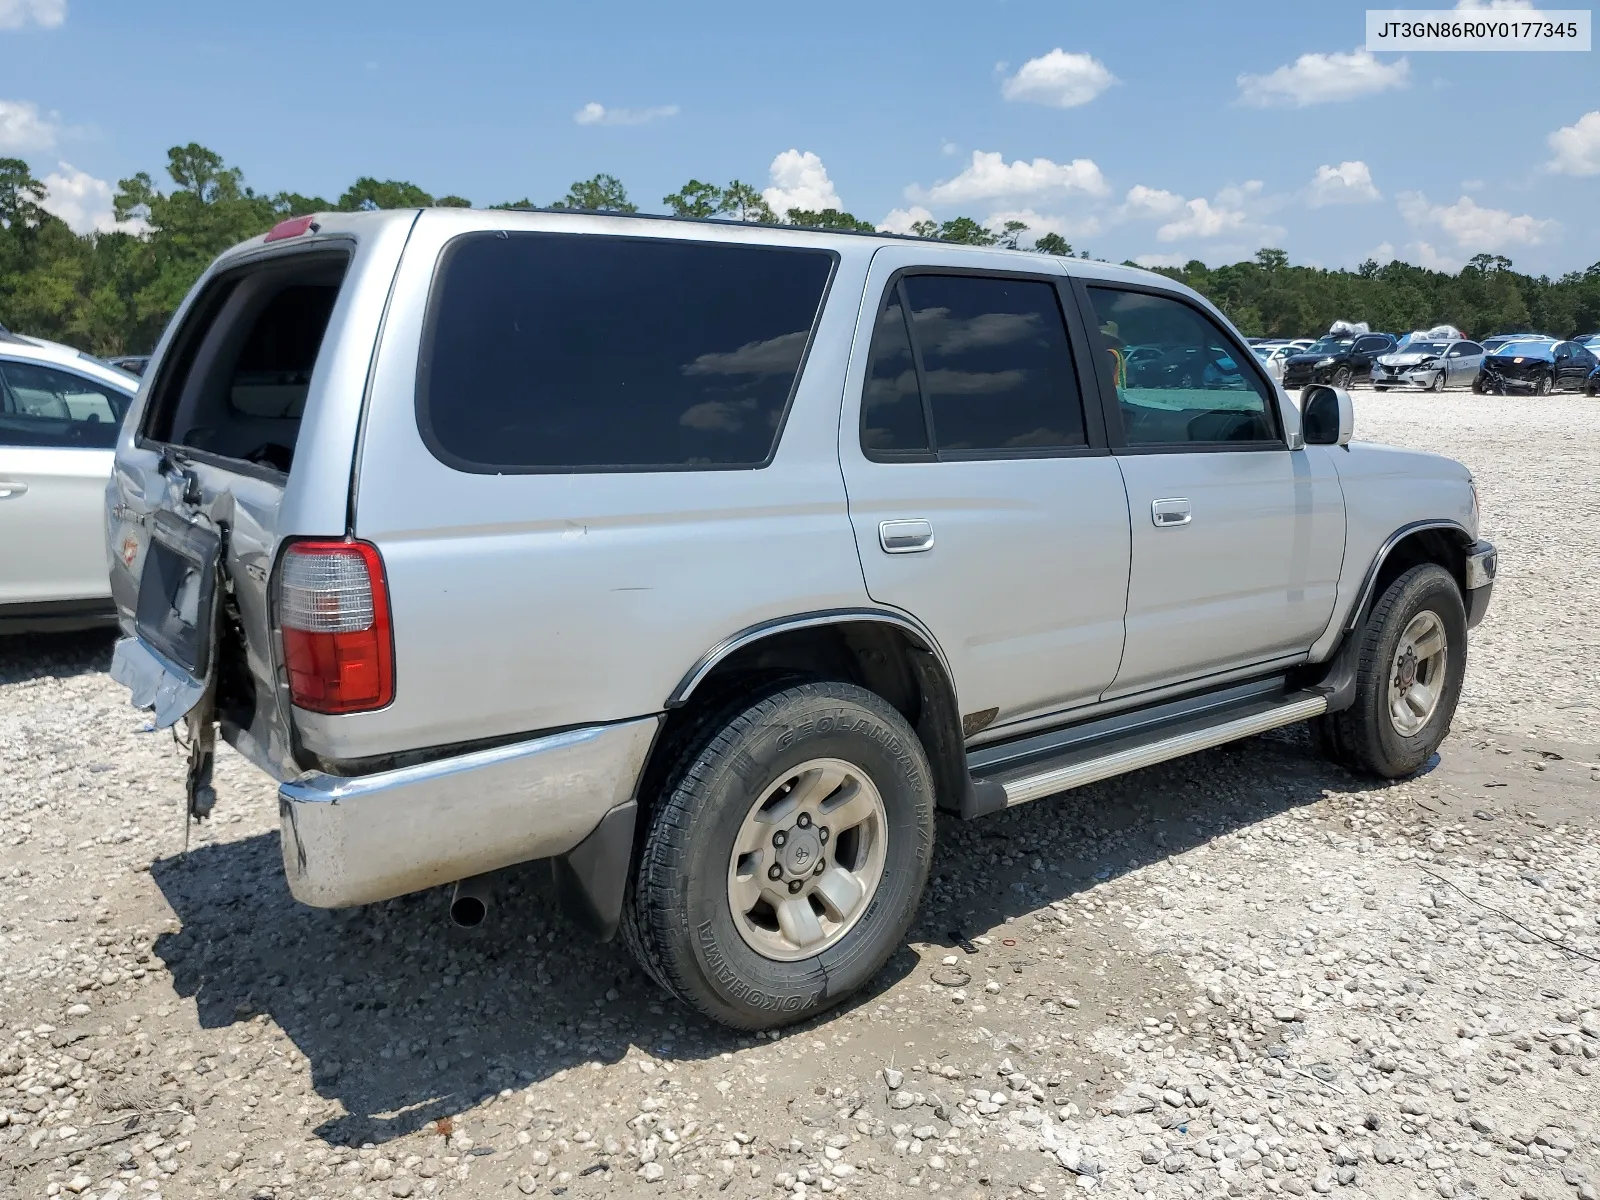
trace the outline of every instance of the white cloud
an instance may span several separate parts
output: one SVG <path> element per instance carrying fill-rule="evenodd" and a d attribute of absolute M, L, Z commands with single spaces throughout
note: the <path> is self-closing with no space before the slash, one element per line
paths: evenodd
<path fill-rule="evenodd" d="M 1032 208 L 1026 208 L 1003 210 L 991 213 L 985 223 L 986 229 L 1001 230 L 1008 221 L 1020 221 L 1028 227 L 1022 237 L 1025 244 L 1046 233 L 1055 233 L 1070 241 L 1099 235 L 1103 228 L 1098 217 L 1092 214 L 1079 218 L 1041 213 Z"/>
<path fill-rule="evenodd" d="M 1191 256 L 1178 253 L 1147 253 L 1135 257 L 1133 261 L 1138 265 L 1147 269 L 1151 269 L 1159 267 L 1180 267 L 1185 265 Z"/>
<path fill-rule="evenodd" d="M 1422 240 L 1411 244 L 1418 264 L 1422 268 L 1456 274 L 1464 264 L 1464 259 L 1442 253 L 1429 243 Z"/>
<path fill-rule="evenodd" d="M 589 102 L 574 113 L 573 120 L 580 125 L 638 125 L 678 115 L 680 108 L 676 105 L 669 105 L 634 109 L 626 108 L 609 108 L 596 102 Z"/>
<path fill-rule="evenodd" d="M 1182 209 L 1185 202 L 1182 196 L 1164 189 L 1152 188 L 1142 184 L 1131 187 L 1125 197 L 1124 211 L 1129 215 L 1143 217 L 1161 217 L 1170 215 Z"/>
<path fill-rule="evenodd" d="M 1057 48 L 1044 55 L 1030 60 L 1002 84 L 1002 95 L 1006 100 L 1066 108 L 1082 105 L 1091 101 L 1117 81 L 1103 63 L 1087 54 L 1069 53 Z"/>
<path fill-rule="evenodd" d="M 926 208 L 919 206 L 912 206 L 907 209 L 896 208 L 890 211 L 876 227 L 879 232 L 895 234 L 910 234 L 913 224 L 934 219 L 933 214 Z"/>
<path fill-rule="evenodd" d="M 770 186 L 762 191 L 762 196 L 774 213 L 781 217 L 792 209 L 815 211 L 830 208 L 843 210 L 843 205 L 820 157 L 811 151 L 803 152 L 791 148 L 777 155 L 770 165 Z"/>
<path fill-rule="evenodd" d="M 1389 241 L 1383 241 L 1369 252 L 1365 257 L 1377 262 L 1382 265 L 1394 260 L 1395 256 L 1395 247 Z"/>
<path fill-rule="evenodd" d="M 941 143 L 941 153 L 948 156 L 956 154 L 960 148 L 957 143 L 944 139 Z"/>
<path fill-rule="evenodd" d="M 1562 128 L 1548 135 L 1547 142 L 1554 155 L 1548 164 L 1550 170 L 1560 173 L 1581 176 L 1600 174 L 1600 109 L 1582 115 L 1575 124 Z"/>
<path fill-rule="evenodd" d="M 1417 229 L 1435 229 L 1451 237 L 1461 249 L 1472 252 L 1497 251 L 1518 245 L 1539 245 L 1560 233 L 1559 222 L 1480 206 L 1468 196 L 1463 196 L 1453 205 L 1432 205 L 1421 192 L 1405 192 L 1397 197 L 1400 214 Z"/>
<path fill-rule="evenodd" d="M 1381 195 L 1373 183 L 1369 167 L 1361 160 L 1341 162 L 1338 166 L 1322 165 L 1318 167 L 1309 187 L 1306 204 L 1314 208 L 1331 204 L 1371 202 L 1381 199 Z"/>
<path fill-rule="evenodd" d="M 0 0 L 0 30 L 19 29 L 33 24 L 43 28 L 57 28 L 65 21 L 67 7 L 66 0 Z"/>
<path fill-rule="evenodd" d="M 31 102 L 0 100 L 0 151 L 21 151 L 47 149 L 55 144 L 59 126 L 52 116 L 41 113 L 36 105 Z"/>
<path fill-rule="evenodd" d="M 1298 107 L 1359 98 L 1406 86 L 1409 80 L 1409 63 L 1404 57 L 1391 64 L 1381 62 L 1367 50 L 1359 48 L 1352 53 L 1308 53 L 1266 75 L 1239 75 L 1238 80 L 1241 102 L 1260 107 L 1287 105 Z"/>
<path fill-rule="evenodd" d="M 1227 184 L 1217 193 L 1215 199 L 1218 204 L 1227 207 L 1236 207 L 1261 194 L 1264 189 L 1264 182 L 1258 179 L 1247 181 L 1240 185 Z"/>
<path fill-rule="evenodd" d="M 1224 207 L 1214 207 L 1205 198 L 1195 198 L 1185 202 L 1186 214 L 1159 227 L 1156 236 L 1159 241 L 1170 242 L 1188 238 L 1209 238 L 1243 230 L 1250 220 L 1243 210 Z"/>
<path fill-rule="evenodd" d="M 114 185 L 61 161 L 58 171 L 47 175 L 42 179 L 46 192 L 42 207 L 65 222 L 76 234 L 101 233 L 117 230 L 137 234 L 149 229 L 144 221 L 136 219 L 120 224 L 116 221 L 113 210 Z"/>
<path fill-rule="evenodd" d="M 976 201 L 1054 193 L 1077 192 L 1097 196 L 1106 194 L 1109 189 L 1099 167 L 1091 160 L 1082 158 L 1060 164 L 1044 158 L 1036 158 L 1030 162 L 1019 160 L 1006 164 L 1000 152 L 975 151 L 968 167 L 952 179 L 938 183 L 925 192 L 915 185 L 907 189 L 907 198 L 934 204 L 967 203 Z"/>

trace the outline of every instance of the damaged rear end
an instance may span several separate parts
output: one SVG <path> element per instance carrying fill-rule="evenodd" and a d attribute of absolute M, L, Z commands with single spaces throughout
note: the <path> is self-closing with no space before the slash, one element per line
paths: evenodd
<path fill-rule="evenodd" d="M 137 406 L 125 423 L 106 500 L 112 588 L 122 630 L 112 672 L 162 729 L 184 723 L 190 732 L 189 812 L 203 818 L 211 806 L 210 756 L 214 731 L 279 781 L 293 780 L 313 763 L 297 739 L 290 712 L 295 704 L 342 712 L 385 704 L 394 684 L 382 600 L 382 565 L 350 537 L 352 479 L 372 355 L 403 246 L 417 213 L 293 220 L 221 257 L 192 290 L 158 347 Z"/>

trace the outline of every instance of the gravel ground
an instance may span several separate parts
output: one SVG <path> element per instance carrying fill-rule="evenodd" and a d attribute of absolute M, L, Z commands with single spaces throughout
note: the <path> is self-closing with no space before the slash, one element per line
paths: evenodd
<path fill-rule="evenodd" d="M 1577 439 L 1593 403 L 1359 395 L 1361 434 L 1456 454 L 1477 472 L 1503 571 L 1492 615 L 1474 638 L 1468 695 L 1438 764 L 1414 780 L 1379 787 L 1319 762 L 1301 730 L 1285 731 L 969 824 L 941 821 L 932 888 L 910 940 L 859 1004 L 770 1039 L 728 1034 L 662 999 L 617 946 L 593 946 L 550 911 L 547 873 L 536 865 L 505 875 L 490 923 L 468 934 L 447 925 L 442 891 L 334 914 L 296 907 L 281 879 L 272 788 L 231 752 L 220 758 L 217 814 L 180 857 L 182 755 L 108 681 L 105 638 L 18 639 L 0 655 L 0 1196 L 323 1198 L 518 1195 L 901 1196 L 1258 1195 L 1595 1197 L 1600 1183 L 1600 923 L 1595 633 L 1581 622 L 1593 606 L 1600 482 Z"/>

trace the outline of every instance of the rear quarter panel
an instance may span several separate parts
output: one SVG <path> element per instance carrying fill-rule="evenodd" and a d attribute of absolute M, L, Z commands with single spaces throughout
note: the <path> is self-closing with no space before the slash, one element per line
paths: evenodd
<path fill-rule="evenodd" d="M 727 636 L 764 620 L 806 611 L 866 604 L 837 458 L 837 431 L 843 379 L 871 246 L 843 250 L 773 463 L 759 470 L 497 475 L 460 473 L 435 458 L 419 434 L 415 410 L 417 362 L 428 295 L 439 255 L 450 238 L 477 229 L 551 227 L 549 219 L 529 214 L 423 214 L 407 247 L 384 331 L 359 452 L 354 532 L 379 547 L 388 576 L 395 632 L 396 698 L 384 711 L 336 717 L 296 713 L 306 748 L 329 758 L 347 759 L 657 712 L 696 659 Z M 597 217 L 578 223 L 565 217 L 558 228 L 624 235 L 639 230 L 627 221 Z M 761 231 L 684 226 L 682 237 L 764 241 Z"/>

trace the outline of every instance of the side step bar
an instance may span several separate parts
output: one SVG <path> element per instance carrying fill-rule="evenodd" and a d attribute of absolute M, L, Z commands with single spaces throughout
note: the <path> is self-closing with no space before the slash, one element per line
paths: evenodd
<path fill-rule="evenodd" d="M 982 805 L 985 811 L 1014 806 L 1318 716 L 1328 709 L 1328 698 L 1323 692 L 1300 691 L 1284 695 L 1247 699 L 1221 709 L 1110 735 L 1019 765 L 1001 760 L 986 767 L 974 764 L 972 771 L 978 795 L 991 801 Z"/>

